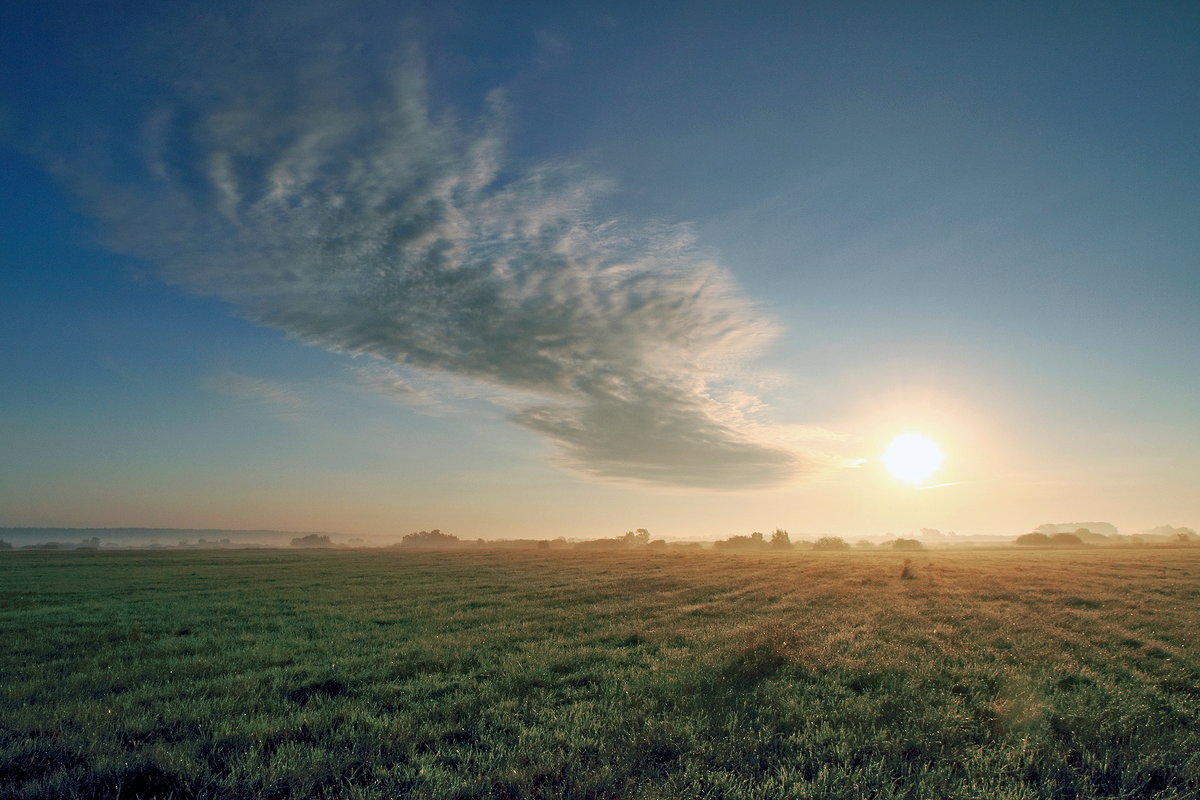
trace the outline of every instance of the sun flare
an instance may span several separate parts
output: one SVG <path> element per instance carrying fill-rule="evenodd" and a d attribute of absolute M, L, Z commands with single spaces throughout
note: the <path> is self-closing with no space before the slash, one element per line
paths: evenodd
<path fill-rule="evenodd" d="M 938 446 L 927 437 L 914 433 L 906 433 L 894 439 L 883 454 L 882 459 L 890 472 L 898 480 L 914 485 L 922 483 L 938 470 L 944 457 Z"/>

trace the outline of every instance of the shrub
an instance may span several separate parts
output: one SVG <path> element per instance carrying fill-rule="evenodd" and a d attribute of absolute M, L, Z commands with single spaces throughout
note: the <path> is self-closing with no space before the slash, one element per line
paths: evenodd
<path fill-rule="evenodd" d="M 721 550 L 757 550 L 762 549 L 768 546 L 763 534 L 760 532 L 755 532 L 748 536 L 735 535 L 723 540 L 714 542 L 714 548 Z"/>
<path fill-rule="evenodd" d="M 901 550 L 913 550 L 922 549 L 923 545 L 919 540 L 903 538 L 898 538 L 891 543 L 892 549 Z"/>
<path fill-rule="evenodd" d="M 291 546 L 296 547 L 334 547 L 333 543 L 328 535 L 314 534 L 309 534 L 305 536 L 291 539 Z M 199 540 L 202 544 L 204 540 Z"/>
<path fill-rule="evenodd" d="M 626 545 L 624 538 L 612 538 L 587 540 L 576 543 L 575 547 L 581 549 L 615 549 L 624 548 Z"/>
<path fill-rule="evenodd" d="M 408 534 L 403 536 L 400 544 L 404 546 L 427 547 L 451 547 L 460 545 L 461 543 L 458 537 L 450 534 L 446 534 L 437 529 L 429 531 L 421 531 Z"/>
<path fill-rule="evenodd" d="M 611 549 L 648 546 L 650 542 L 650 532 L 646 529 L 640 528 L 635 531 L 627 531 L 623 536 L 613 538 L 589 540 L 577 543 L 575 547 L 586 549 Z"/>
<path fill-rule="evenodd" d="M 850 545 L 843 539 L 839 537 L 821 537 L 813 545 L 813 550 L 842 550 L 849 549 Z"/>
<path fill-rule="evenodd" d="M 1020 536 L 1016 538 L 1015 543 L 1024 546 L 1047 546 L 1051 544 L 1051 538 L 1044 533 L 1036 532 L 1032 532 Z"/>

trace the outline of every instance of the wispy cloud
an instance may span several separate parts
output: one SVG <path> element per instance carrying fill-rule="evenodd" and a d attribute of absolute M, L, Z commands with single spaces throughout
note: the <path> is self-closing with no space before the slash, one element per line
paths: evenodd
<path fill-rule="evenodd" d="M 431 113 L 422 71 L 414 57 L 385 73 L 381 64 L 353 62 L 344 46 L 307 44 L 295 59 L 247 55 L 236 36 L 223 45 L 194 46 L 182 78 L 143 117 L 141 175 L 104 176 L 81 164 L 66 173 L 111 231 L 113 246 L 156 264 L 165 280 L 226 299 L 249 319 L 328 349 L 470 381 L 508 393 L 512 420 L 555 444 L 557 462 L 587 475 L 673 486 L 747 489 L 778 484 L 807 469 L 807 459 L 767 439 L 755 399 L 733 387 L 727 365 L 743 363 L 774 335 L 774 327 L 734 286 L 727 272 L 696 244 L 686 226 L 598 217 L 594 202 L 611 187 L 570 163 L 542 164 L 517 175 L 502 174 L 504 100 L 499 92 L 489 98 L 489 110 L 475 123 L 452 122 Z M 283 407 L 286 399 L 266 383 L 227 373 L 215 385 Z M 378 371 L 360 374 L 357 380 L 417 402 L 427 397 L 420 389 Z"/>
<path fill-rule="evenodd" d="M 207 376 L 202 385 L 209 391 L 239 400 L 252 402 L 261 405 L 277 416 L 289 419 L 299 419 L 305 404 L 301 398 L 279 383 L 230 371 Z"/>

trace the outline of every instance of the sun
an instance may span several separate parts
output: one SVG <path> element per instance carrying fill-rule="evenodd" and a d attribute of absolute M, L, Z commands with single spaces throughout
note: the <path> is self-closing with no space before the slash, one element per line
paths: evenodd
<path fill-rule="evenodd" d="M 906 433 L 893 440 L 882 456 L 883 461 L 895 479 L 914 485 L 922 483 L 938 470 L 944 457 L 941 451 L 935 443 L 926 437 L 915 433 Z"/>

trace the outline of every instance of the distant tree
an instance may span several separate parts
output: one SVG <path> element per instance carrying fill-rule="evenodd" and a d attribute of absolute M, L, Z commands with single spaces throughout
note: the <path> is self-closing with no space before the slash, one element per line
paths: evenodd
<path fill-rule="evenodd" d="M 1050 544 L 1058 546 L 1082 546 L 1084 543 L 1081 537 L 1075 533 L 1060 532 L 1049 536 L 1049 540 Z M 1081 529 L 1089 533 L 1086 529 Z"/>
<path fill-rule="evenodd" d="M 1178 542 L 1186 542 L 1193 541 L 1199 538 L 1196 531 L 1190 528 L 1184 527 L 1176 527 L 1168 525 L 1161 525 L 1147 531 L 1146 534 L 1151 536 L 1162 537 L 1167 541 Z"/>
<path fill-rule="evenodd" d="M 1015 543 L 1024 546 L 1049 546 L 1051 543 L 1051 537 L 1045 533 L 1036 531 L 1016 537 Z"/>
<path fill-rule="evenodd" d="M 0 550 L 6 550 L 13 549 L 13 545 L 5 540 L 0 540 Z"/>
<path fill-rule="evenodd" d="M 419 547 L 453 547 L 462 544 L 456 535 L 442 533 L 439 528 L 428 531 L 421 531 L 408 534 L 402 537 L 401 545 Z"/>
<path fill-rule="evenodd" d="M 644 546 L 650 543 L 650 534 L 648 530 L 644 528 L 640 528 L 635 531 L 628 531 L 624 534 L 623 541 L 627 546 Z"/>
<path fill-rule="evenodd" d="M 537 549 L 550 549 L 551 545 L 549 540 L 539 540 L 536 545 Z"/>
<path fill-rule="evenodd" d="M 876 547 L 875 543 L 869 540 L 863 539 L 862 540 L 858 540 L 853 543 L 853 547 L 863 549 L 870 549 Z"/>
<path fill-rule="evenodd" d="M 715 541 L 713 544 L 714 548 L 720 550 L 758 550 L 766 548 L 768 545 L 762 532 L 754 532 L 748 536 L 740 535 L 732 536 L 724 540 Z"/>
<path fill-rule="evenodd" d="M 849 549 L 850 545 L 843 539 L 839 537 L 821 537 L 813 545 L 813 550 L 842 550 Z"/>
<path fill-rule="evenodd" d="M 667 546 L 667 542 L 663 539 L 656 539 L 658 540 L 653 540 L 648 543 L 647 548 L 653 550 L 665 550 Z"/>
<path fill-rule="evenodd" d="M 1054 533 L 1065 532 L 1076 532 L 1080 529 L 1086 529 L 1090 534 L 1108 537 L 1115 537 L 1119 535 L 1118 529 L 1110 523 L 1104 522 L 1085 522 L 1077 523 L 1043 524 L 1034 529 L 1034 532 L 1043 533 L 1048 536 Z"/>
<path fill-rule="evenodd" d="M 923 545 L 921 541 L 915 539 L 901 538 L 896 538 L 891 544 L 891 548 L 898 550 L 913 550 L 922 549 Z"/>
<path fill-rule="evenodd" d="M 789 533 L 785 530 L 777 528 L 772 534 L 770 540 L 770 546 L 775 549 L 787 550 L 792 548 Z"/>
<path fill-rule="evenodd" d="M 650 542 L 650 532 L 644 528 L 640 528 L 633 531 L 628 531 L 620 537 L 589 540 L 579 542 L 574 546 L 585 549 L 612 549 L 640 547 L 648 546 Z M 565 544 L 565 540 L 560 539 L 561 542 Z"/>
<path fill-rule="evenodd" d="M 334 547 L 333 543 L 328 535 L 314 534 L 309 534 L 305 536 L 293 538 L 290 546 L 297 547 L 317 548 L 328 547 Z M 204 539 L 199 541 L 204 544 Z"/>
<path fill-rule="evenodd" d="M 588 540 L 577 542 L 574 546 L 580 549 L 619 549 L 628 546 L 624 537 L 617 537 L 615 538 L 607 538 Z"/>
<path fill-rule="evenodd" d="M 99 549 L 101 540 L 97 537 L 93 537 L 82 540 L 76 549 L 86 549 L 90 550 L 95 549 Z"/>

